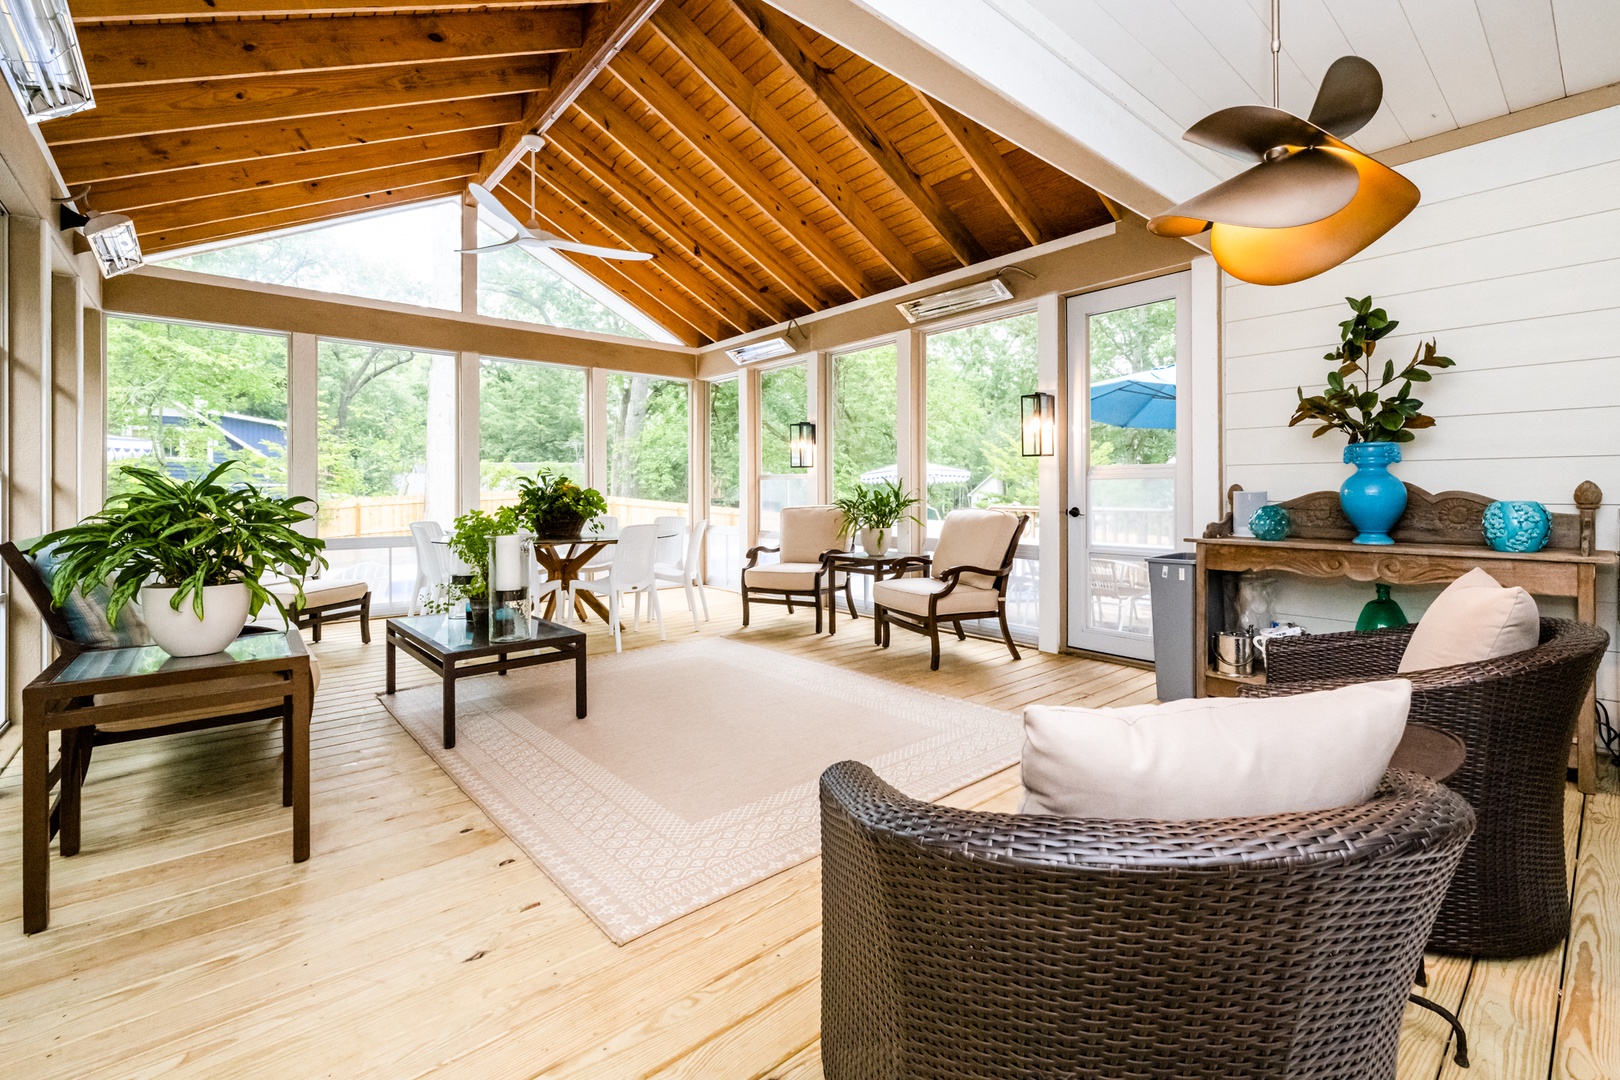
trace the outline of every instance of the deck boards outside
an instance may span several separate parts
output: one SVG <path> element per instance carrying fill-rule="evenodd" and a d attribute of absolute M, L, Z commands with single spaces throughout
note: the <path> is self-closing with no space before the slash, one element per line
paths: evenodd
<path fill-rule="evenodd" d="M 364 647 L 351 623 L 328 631 L 312 741 L 313 855 L 302 867 L 289 862 L 290 817 L 279 805 L 279 740 L 267 724 L 100 750 L 86 790 L 84 854 L 53 862 L 53 927 L 32 939 L 20 934 L 18 762 L 0 771 L 0 1060 L 29 1078 L 155 1076 L 765 1077 L 819 1079 L 819 859 L 780 874 L 617 948 L 462 794 L 376 701 L 382 666 L 381 634 Z M 1570 792 L 1568 822 L 1576 893 L 1570 947 L 1510 963 L 1431 958 L 1431 995 L 1461 1013 L 1472 1038 L 1473 1069 L 1452 1067 L 1445 1024 L 1412 1007 L 1402 1039 L 1401 1080 L 1620 1077 L 1620 1012 L 1611 1001 L 1620 974 L 1613 938 L 1620 905 L 1620 795 L 1611 772 L 1598 796 Z M 870 645 L 869 622 L 845 623 L 835 638 L 811 636 L 806 615 L 763 609 L 742 633 L 735 600 L 715 591 L 705 634 L 719 633 L 999 708 L 1017 709 L 1032 701 L 1134 704 L 1152 699 L 1152 673 L 1088 659 L 1030 654 L 1017 664 L 994 642 L 947 642 L 941 672 L 929 673 L 923 639 L 899 634 L 886 654 Z M 1019 798 L 1015 767 L 953 794 L 950 804 L 1008 810 Z M 402 658 L 401 688 L 429 683 L 430 672 Z M 672 641 L 691 633 L 683 610 L 666 619 Z M 656 646 L 655 633 L 626 634 L 626 647 Z M 592 651 L 612 647 L 594 623 Z"/>

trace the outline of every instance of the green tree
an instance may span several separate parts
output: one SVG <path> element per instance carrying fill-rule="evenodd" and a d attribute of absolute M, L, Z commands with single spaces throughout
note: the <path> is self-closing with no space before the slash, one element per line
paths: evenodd
<path fill-rule="evenodd" d="M 897 464 L 896 420 L 898 350 L 892 343 L 852 353 L 836 355 L 832 358 L 833 402 L 832 460 L 834 498 L 853 495 L 863 473 Z"/>
<path fill-rule="evenodd" d="M 689 390 L 685 381 L 615 373 L 607 377 L 607 416 L 608 494 L 620 497 L 685 503 L 688 499 L 689 445 Z"/>
<path fill-rule="evenodd" d="M 977 488 L 980 503 L 1035 503 L 1033 460 L 1021 458 L 1021 396 L 1037 389 L 1037 326 L 1035 314 L 1029 313 L 929 335 L 926 342 L 927 457 L 931 463 L 969 470 L 969 480 L 960 484 L 929 484 L 929 508 L 940 514 L 966 504 Z"/>
<path fill-rule="evenodd" d="M 509 490 L 518 475 L 536 473 L 542 466 L 582 483 L 586 458 L 585 429 L 586 370 L 535 363 L 485 359 L 481 363 L 480 404 L 480 454 L 483 491 Z"/>
<path fill-rule="evenodd" d="M 739 392 L 741 376 L 709 384 L 710 413 L 709 433 L 710 445 L 710 464 L 709 505 L 735 508 L 740 506 L 740 446 Z"/>
<path fill-rule="evenodd" d="M 1174 300 L 1167 300 L 1090 316 L 1089 328 L 1091 381 L 1095 383 L 1175 364 L 1176 358 L 1176 313 Z M 1090 430 L 1091 466 L 1114 464 L 1161 464 L 1173 461 L 1177 447 L 1175 429 L 1125 428 L 1093 421 Z"/>
<path fill-rule="evenodd" d="M 400 494 L 405 477 L 426 465 L 429 354 L 379 346 L 322 341 L 319 354 L 319 489 L 321 500 Z"/>
<path fill-rule="evenodd" d="M 808 416 L 807 367 L 802 363 L 766 371 L 761 374 L 761 416 L 760 423 L 761 473 L 768 475 L 786 475 L 795 473 L 791 466 L 790 426 L 806 420 Z"/>

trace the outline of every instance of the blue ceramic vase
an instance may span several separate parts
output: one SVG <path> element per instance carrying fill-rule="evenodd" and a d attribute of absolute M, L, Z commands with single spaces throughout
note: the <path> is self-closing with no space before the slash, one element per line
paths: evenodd
<path fill-rule="evenodd" d="M 1342 511 L 1358 531 L 1354 543 L 1373 545 L 1388 545 L 1394 543 L 1389 532 L 1404 511 L 1407 501 L 1405 484 L 1388 472 L 1388 466 L 1402 461 L 1399 445 L 1391 442 L 1362 442 L 1346 445 L 1342 461 L 1356 467 L 1356 472 L 1345 480 L 1340 489 Z"/>
<path fill-rule="evenodd" d="M 1539 551 L 1546 545 L 1550 532 L 1551 516 L 1541 503 L 1524 501 L 1498 501 L 1490 504 L 1484 512 L 1482 523 L 1484 535 L 1491 547 L 1497 551 L 1521 553 Z"/>

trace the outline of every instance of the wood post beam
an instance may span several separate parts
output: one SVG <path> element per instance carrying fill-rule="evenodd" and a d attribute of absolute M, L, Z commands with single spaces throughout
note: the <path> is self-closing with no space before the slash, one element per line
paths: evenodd
<path fill-rule="evenodd" d="M 397 206 L 465 193 L 465 179 L 452 179 L 407 187 L 330 202 L 309 204 L 243 217 L 180 227 L 161 233 L 141 236 L 141 246 L 147 255 L 240 237 L 246 238 L 390 206 Z"/>
<path fill-rule="evenodd" d="M 489 129 L 350 146 L 300 155 L 201 168 L 91 185 L 90 202 L 98 212 L 128 212 L 141 208 L 218 196 L 270 190 L 288 184 L 297 184 L 386 168 L 396 168 L 483 152 L 497 142 L 498 129 Z"/>
<path fill-rule="evenodd" d="M 273 121 L 169 134 L 59 145 L 52 154 L 69 187 L 119 180 L 127 181 L 185 170 L 242 163 L 244 168 L 268 166 L 279 159 L 286 166 L 299 155 L 330 150 L 384 145 L 391 140 L 414 140 L 461 131 L 494 128 L 513 122 L 521 113 L 522 95 L 511 94 L 498 97 L 391 109 L 364 110 L 288 123 Z"/>
<path fill-rule="evenodd" d="M 315 203 L 345 200 L 407 187 L 470 176 L 477 166 L 477 154 L 401 167 L 392 166 L 334 178 L 203 198 L 141 210 L 131 214 L 139 234 L 143 236 L 294 208 Z"/>
<path fill-rule="evenodd" d="M 376 14 L 431 9 L 435 11 L 588 6 L 605 0 L 444 0 L 440 2 L 401 0 L 73 0 L 73 21 L 79 26 L 106 20 L 134 22 L 188 18 L 209 18 L 233 16 L 283 17 L 287 16 Z"/>
<path fill-rule="evenodd" d="M 678 158 L 602 92 L 593 87 L 580 95 L 575 105 L 621 148 L 696 209 L 721 233 L 730 239 L 814 310 L 840 302 L 837 292 L 817 286 L 783 251 L 725 204 L 711 186 L 695 177 Z M 574 137 L 558 125 L 551 136 L 560 140 Z"/>
<path fill-rule="evenodd" d="M 733 182 L 793 240 L 804 249 L 855 298 L 871 295 L 879 290 L 858 266 L 768 180 L 756 165 L 635 52 L 624 51 L 608 69 L 625 84 L 657 115 L 725 176 Z M 846 298 L 823 291 L 819 294 L 822 306 L 833 306 Z"/>
<path fill-rule="evenodd" d="M 732 0 L 733 5 L 833 116 L 848 136 L 864 151 L 932 227 L 964 266 L 986 260 L 989 254 L 931 187 L 922 181 L 890 139 L 796 23 L 759 0 Z"/>
<path fill-rule="evenodd" d="M 696 331 L 705 342 L 719 340 L 740 332 L 680 289 L 652 262 L 633 263 L 582 256 L 578 264 L 599 281 L 610 282 L 615 278 L 625 279 L 656 300 L 662 309 L 676 316 L 680 323 Z M 620 241 L 571 204 L 567 197 L 543 185 L 539 189 L 538 204 L 531 215 L 527 202 L 527 171 L 519 169 L 510 173 L 496 190 L 519 219 L 536 218 L 544 228 L 579 242 L 616 247 Z M 674 333 L 680 328 L 648 312 Z"/>
<path fill-rule="evenodd" d="M 79 42 L 99 100 L 103 88 L 294 73 L 474 60 L 578 50 L 584 41 L 584 13 L 578 9 L 388 15 L 360 18 L 186 22 L 79 26 Z"/>
<path fill-rule="evenodd" d="M 929 276 L 929 272 L 859 196 L 849 188 L 797 128 L 761 96 L 751 82 L 682 10 L 672 6 L 658 10 L 651 22 L 712 87 L 742 113 L 779 152 L 815 187 L 906 284 Z"/>
<path fill-rule="evenodd" d="M 672 211 L 637 185 L 620 183 L 613 165 L 570 124 L 558 124 L 551 129 L 548 145 L 571 159 L 618 195 L 672 239 L 677 246 L 698 258 L 750 304 L 775 322 L 786 321 L 809 311 L 808 306 L 798 304 L 773 281 L 761 286 L 750 279 L 727 253 L 695 236 L 691 226 L 679 220 Z"/>
<path fill-rule="evenodd" d="M 961 150 L 980 179 L 985 184 L 1032 246 L 1054 239 L 1054 234 L 1025 188 L 1008 167 L 986 129 L 943 103 L 919 91 L 919 96 L 929 111 Z"/>
<path fill-rule="evenodd" d="M 740 302 L 613 204 L 608 196 L 594 187 L 564 162 L 560 151 L 553 150 L 536 157 L 533 163 L 540 181 L 612 234 L 622 246 L 653 254 L 656 268 L 722 319 L 744 331 L 768 325 L 771 320 Z M 526 159 L 514 172 L 514 182 L 521 187 L 523 174 L 528 171 L 530 161 Z"/>
<path fill-rule="evenodd" d="M 50 145 L 130 137 L 270 121 L 289 125 L 303 117 L 342 115 L 354 110 L 389 108 L 486 97 L 539 90 L 549 86 L 550 56 L 514 60 L 434 63 L 418 66 L 353 70 L 115 88 L 97 92 L 97 108 L 41 124 L 41 133 Z"/>
<path fill-rule="evenodd" d="M 590 11 L 580 47 L 557 63 L 548 89 L 532 95 L 521 119 L 508 127 L 498 145 L 485 154 L 476 178 L 477 182 L 487 186 L 490 177 L 527 133 L 543 133 L 550 128 L 650 16 L 661 0 L 613 0 Z"/>

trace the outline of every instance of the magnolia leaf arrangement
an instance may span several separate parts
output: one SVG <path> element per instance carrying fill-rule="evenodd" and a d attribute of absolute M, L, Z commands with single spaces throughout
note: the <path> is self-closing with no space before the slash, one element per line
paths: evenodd
<path fill-rule="evenodd" d="M 918 497 L 906 495 L 897 481 L 886 481 L 875 484 L 858 483 L 852 495 L 834 500 L 834 504 L 844 515 L 850 529 L 892 529 L 903 517 L 922 525 L 916 515 L 906 513 L 920 501 Z"/>
<path fill-rule="evenodd" d="M 1376 386 L 1373 382 L 1375 369 L 1373 357 L 1377 343 L 1400 325 L 1381 308 L 1374 308 L 1371 296 L 1358 300 L 1346 297 L 1354 316 L 1340 323 L 1341 345 L 1323 358 L 1337 366 L 1329 373 L 1325 392 L 1308 398 L 1298 387 L 1298 404 L 1289 426 L 1307 422 L 1320 423 L 1312 438 L 1337 430 L 1346 433 L 1349 442 L 1412 442 L 1413 430 L 1434 427 L 1435 419 L 1421 411 L 1424 402 L 1411 396 L 1413 384 L 1431 381 L 1433 372 L 1454 366 L 1454 360 L 1438 354 L 1435 340 L 1420 343 L 1411 361 L 1398 371 L 1393 361 L 1385 360 Z M 1398 382 L 1400 388 L 1392 393 L 1387 392 Z"/>
<path fill-rule="evenodd" d="M 250 614 L 256 615 L 267 602 L 290 617 L 289 608 L 261 584 L 261 580 L 282 573 L 296 584 L 296 604 L 304 603 L 301 581 L 314 565 L 327 565 L 320 555 L 325 542 L 293 528 L 313 515 L 300 507 L 314 501 L 302 496 L 275 498 L 245 480 L 222 481 L 225 474 L 240 464 L 231 459 L 195 481 L 177 481 L 158 468 L 125 465 L 123 473 L 134 487 L 108 499 L 101 510 L 78 524 L 44 536 L 28 547 L 31 554 L 51 546 L 57 566 L 52 589 L 55 604 L 64 606 L 75 587 L 87 594 L 105 582 L 110 590 L 107 613 L 109 621 L 148 584 L 176 590 L 169 604 L 177 611 L 188 596 L 197 619 L 204 616 L 204 587 L 240 583 L 248 589 Z"/>

